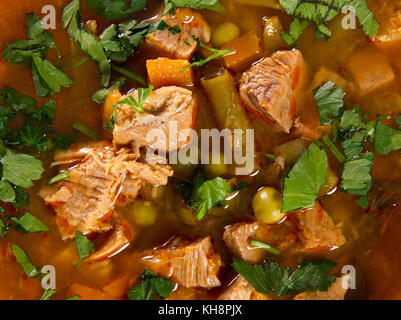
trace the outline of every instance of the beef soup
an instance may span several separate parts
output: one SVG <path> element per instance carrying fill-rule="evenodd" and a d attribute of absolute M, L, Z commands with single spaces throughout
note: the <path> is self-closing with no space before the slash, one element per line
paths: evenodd
<path fill-rule="evenodd" d="M 2 0 L 0 24 L 0 136 L 1 177 L 0 184 L 0 299 L 146 299 L 289 300 L 400 299 L 401 287 L 396 271 L 401 267 L 399 249 L 401 220 L 399 202 L 401 191 L 401 57 L 401 0 L 360 1 L 342 0 L 337 7 L 303 1 L 253 0 L 148 1 L 52 0 Z"/>

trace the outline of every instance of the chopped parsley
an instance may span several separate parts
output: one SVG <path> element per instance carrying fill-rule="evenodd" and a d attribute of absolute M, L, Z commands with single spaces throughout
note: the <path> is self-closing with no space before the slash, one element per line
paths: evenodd
<path fill-rule="evenodd" d="M 27 212 L 19 218 L 13 217 L 10 218 L 11 222 L 12 221 L 18 226 L 22 228 L 25 232 L 31 233 L 46 232 L 50 232 L 50 230 L 44 223 L 34 216 L 28 212 Z"/>
<path fill-rule="evenodd" d="M 15 244 L 12 244 L 12 250 L 17 262 L 20 266 L 28 278 L 35 278 L 39 276 L 40 274 L 39 267 L 33 264 L 30 258 L 23 249 L 19 246 Z"/>
<path fill-rule="evenodd" d="M 198 220 L 202 220 L 210 210 L 214 207 L 222 206 L 228 195 L 230 193 L 237 190 L 246 188 L 249 186 L 244 183 L 240 183 L 233 187 L 220 176 L 210 180 L 205 179 L 200 173 L 196 173 L 193 183 L 176 183 L 174 187 L 183 197 L 187 207 L 197 210 L 196 217 Z"/>
<path fill-rule="evenodd" d="M 339 117 L 342 113 L 343 108 L 344 104 L 344 93 L 341 87 L 334 87 L 335 83 L 330 81 L 313 90 L 314 97 L 316 102 L 319 114 L 320 120 L 322 125 L 327 125 L 332 123 L 335 118 Z"/>
<path fill-rule="evenodd" d="M 139 113 L 143 113 L 144 111 L 144 103 L 148 98 L 152 92 L 154 87 L 150 84 L 148 88 L 138 88 L 137 91 L 138 96 L 138 100 L 135 99 L 133 95 L 127 95 L 129 96 L 125 99 L 121 101 L 116 103 L 116 105 L 128 105 L 136 109 Z"/>
<path fill-rule="evenodd" d="M 173 12 L 175 8 L 185 8 L 202 9 L 216 12 L 220 13 L 224 13 L 225 11 L 225 7 L 221 4 L 219 0 L 165 0 L 165 7 L 163 13 L 163 14 L 167 14 L 168 12 L 172 13 Z"/>
<path fill-rule="evenodd" d="M 75 122 L 73 125 L 73 129 L 74 129 L 89 137 L 94 140 L 99 140 L 99 136 L 93 131 L 84 125 L 78 122 Z"/>
<path fill-rule="evenodd" d="M 252 265 L 240 260 L 234 259 L 232 266 L 241 275 L 259 292 L 265 294 L 273 293 L 277 296 L 284 296 L 288 294 L 309 291 L 327 291 L 336 277 L 325 273 L 330 271 L 336 264 L 327 260 L 315 260 L 305 259 L 290 275 L 290 267 L 284 268 L 274 262 L 268 261 L 263 264 L 256 265 Z"/>
<path fill-rule="evenodd" d="M 278 0 L 288 15 L 294 17 L 294 20 L 291 22 L 289 32 L 283 34 L 282 37 L 289 45 L 294 45 L 297 41 L 305 29 L 313 22 L 316 26 L 316 37 L 319 39 L 332 37 L 332 33 L 327 24 L 334 19 L 339 14 L 345 6 L 350 6 L 354 7 L 356 16 L 360 22 L 363 32 L 372 39 L 375 38 L 378 32 L 380 25 L 375 19 L 365 0 L 338 0 L 334 1 L 322 0 L 311 1 L 307 0 Z"/>
<path fill-rule="evenodd" d="M 96 249 L 96 245 L 87 238 L 82 232 L 78 231 L 76 231 L 75 239 L 74 244 L 75 246 L 80 259 L 74 264 L 74 268 L 75 268 L 85 259 L 90 256 L 90 254 L 94 252 Z"/>
<path fill-rule="evenodd" d="M 56 292 L 56 290 L 54 289 L 49 288 L 49 289 L 44 290 L 41 296 L 40 300 L 50 300 L 50 299 Z"/>
<path fill-rule="evenodd" d="M 87 0 L 87 6 L 95 10 L 96 14 L 101 16 L 108 20 L 120 20 L 125 19 L 129 17 L 134 13 L 141 10 L 145 9 L 147 4 L 147 0 L 131 0 L 130 5 L 128 0 L 113 0 L 115 1 L 107 0 Z"/>
<path fill-rule="evenodd" d="M 92 100 L 98 103 L 100 103 L 104 101 L 110 93 L 121 88 L 125 83 L 126 82 L 126 78 L 121 77 L 111 84 L 109 88 L 107 88 L 101 89 L 95 92 L 92 96 Z"/>
<path fill-rule="evenodd" d="M 143 273 L 140 278 L 140 282 L 134 287 L 127 292 L 127 296 L 128 296 L 130 300 L 155 300 L 159 297 L 165 299 L 169 297 L 174 289 L 176 285 L 173 281 L 158 276 L 149 270 L 145 269 Z"/>
<path fill-rule="evenodd" d="M 57 48 L 52 34 L 43 28 L 41 20 L 35 14 L 31 13 L 26 15 L 26 23 L 28 27 L 26 34 L 31 40 L 17 40 L 9 42 L 2 54 L 5 61 L 15 64 L 20 64 L 27 68 L 31 66 L 37 95 L 42 97 L 47 96 L 52 96 L 56 93 L 60 93 L 61 87 L 70 87 L 74 82 L 69 76 L 53 65 L 50 61 L 46 60 L 49 51 L 53 48 Z"/>
<path fill-rule="evenodd" d="M 65 172 L 62 172 L 57 175 L 49 180 L 48 185 L 50 185 L 61 181 L 69 178 L 69 172 L 67 171 L 63 171 Z"/>
<path fill-rule="evenodd" d="M 309 147 L 300 157 L 294 165 L 288 172 L 284 178 L 283 181 L 282 204 L 281 209 L 282 212 L 290 212 L 314 206 L 315 205 L 317 196 L 321 188 L 325 181 L 328 167 L 328 161 L 326 152 L 313 143 Z"/>
<path fill-rule="evenodd" d="M 271 253 L 276 255 L 280 255 L 281 253 L 279 250 L 265 243 L 255 240 L 251 240 L 250 245 L 251 243 L 251 246 L 265 250 Z"/>
<path fill-rule="evenodd" d="M 209 62 L 217 58 L 231 53 L 235 51 L 234 50 L 228 49 L 221 50 L 207 47 L 199 38 L 193 35 L 192 38 L 197 42 L 200 47 L 208 51 L 213 53 L 213 54 L 205 58 L 204 57 L 200 60 L 193 62 L 189 65 L 181 69 L 180 72 L 184 72 L 186 69 L 194 67 L 200 67 L 204 66 Z"/>

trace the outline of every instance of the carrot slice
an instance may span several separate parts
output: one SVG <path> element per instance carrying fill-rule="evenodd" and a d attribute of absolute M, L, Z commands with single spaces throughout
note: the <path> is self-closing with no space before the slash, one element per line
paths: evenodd
<path fill-rule="evenodd" d="M 157 58 L 159 59 L 147 60 L 146 65 L 148 73 L 149 81 L 155 88 L 159 88 L 165 86 L 173 85 L 180 86 L 189 86 L 193 85 L 194 79 L 193 72 L 191 68 L 187 68 L 186 70 L 181 72 L 181 70 L 189 65 L 189 61 L 181 59 Z"/>

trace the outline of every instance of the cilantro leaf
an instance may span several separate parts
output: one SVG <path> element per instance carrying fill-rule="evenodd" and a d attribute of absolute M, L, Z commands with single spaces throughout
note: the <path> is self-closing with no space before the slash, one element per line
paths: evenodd
<path fill-rule="evenodd" d="M 232 266 L 241 275 L 259 292 L 264 294 L 268 294 L 272 293 L 278 296 L 284 296 L 291 293 L 309 291 L 326 291 L 334 280 L 335 276 L 325 274 L 336 265 L 329 260 L 316 260 L 305 259 L 291 275 L 290 269 L 282 267 L 274 262 L 268 261 L 263 264 L 256 265 L 252 265 L 240 260 L 234 259 Z"/>
<path fill-rule="evenodd" d="M 50 230 L 44 223 L 34 216 L 28 212 L 24 213 L 20 218 L 12 217 L 11 216 L 11 221 L 12 221 L 17 225 L 21 227 L 25 232 L 33 233 L 42 232 L 50 232 Z"/>
<path fill-rule="evenodd" d="M 341 87 L 334 87 L 335 83 L 330 81 L 313 90 L 314 97 L 317 105 L 320 119 L 322 125 L 327 125 L 332 123 L 334 118 L 338 117 L 342 114 L 344 103 L 344 93 Z"/>
<path fill-rule="evenodd" d="M 111 70 L 111 65 L 103 49 L 101 42 L 94 36 L 86 30 L 81 18 L 81 9 L 80 0 L 74 0 L 63 9 L 62 19 L 63 23 L 63 27 L 67 29 L 67 34 L 78 43 L 82 51 L 98 64 L 99 72 L 101 76 L 101 84 L 107 87 L 110 80 Z"/>
<path fill-rule="evenodd" d="M 6 155 L 1 158 L 1 162 L 3 167 L 3 179 L 15 185 L 20 187 L 27 188 L 33 186 L 33 180 L 39 180 L 44 170 L 42 162 L 38 159 L 31 155 L 20 153 L 16 153 L 7 148 Z"/>
<path fill-rule="evenodd" d="M 368 209 L 369 205 L 369 199 L 370 199 L 369 195 L 366 195 L 361 197 L 356 201 L 359 206 L 364 209 Z"/>
<path fill-rule="evenodd" d="M 80 259 L 74 264 L 74 268 L 75 268 L 85 259 L 90 256 L 90 254 L 94 252 L 96 248 L 96 246 L 94 243 L 87 239 L 88 238 L 79 231 L 76 231 L 76 235 L 74 243 L 75 246 Z"/>
<path fill-rule="evenodd" d="M 10 183 L 4 180 L 1 180 L 0 183 L 0 201 L 5 202 L 12 202 L 15 200 L 16 196 L 14 189 Z"/>
<path fill-rule="evenodd" d="M 17 186 L 12 186 L 14 187 L 15 195 L 15 199 L 13 202 L 13 204 L 14 208 L 18 209 L 22 206 L 29 206 L 30 202 L 30 198 L 29 194 L 26 190 L 21 187 Z"/>
<path fill-rule="evenodd" d="M 316 201 L 317 196 L 321 187 L 325 182 L 328 166 L 328 159 L 325 151 L 320 149 L 314 142 L 300 157 L 292 168 L 284 178 L 283 183 L 282 201 L 281 212 L 290 212 L 314 206 Z"/>
<path fill-rule="evenodd" d="M 363 32 L 372 39 L 376 36 L 381 25 L 376 21 L 372 12 L 367 5 L 366 0 L 338 0 L 334 1 L 322 0 L 311 1 L 307 0 L 278 0 L 288 15 L 293 16 L 294 20 L 290 26 L 290 30 L 288 33 L 284 33 L 283 38 L 289 45 L 295 44 L 306 27 L 312 22 L 316 24 L 317 29 L 316 33 L 319 39 L 325 37 L 330 37 L 332 33 L 327 24 L 336 17 L 342 10 L 346 6 L 351 6 L 355 9 L 355 13 L 361 25 Z"/>
<path fill-rule="evenodd" d="M 112 1 L 108 0 L 87 0 L 87 6 L 95 10 L 96 14 L 102 16 L 106 19 L 111 20 L 120 20 L 125 19 L 131 16 L 135 12 L 145 9 L 147 4 L 147 0 L 131 0 L 131 4 L 129 5 L 127 0 L 116 0 Z"/>
<path fill-rule="evenodd" d="M 23 112 L 28 113 L 35 108 L 36 108 L 37 104 L 35 100 L 32 97 L 18 93 L 15 89 L 5 86 L 0 89 L 0 96 L 2 103 L 4 103 L 10 105 L 15 112 Z"/>
<path fill-rule="evenodd" d="M 54 122 L 56 115 L 56 109 L 57 105 L 55 100 L 52 99 L 43 104 L 43 105 L 40 109 L 36 111 L 32 114 L 31 119 L 40 123 L 44 123 L 51 124 Z"/>
<path fill-rule="evenodd" d="M 163 299 L 168 298 L 171 294 L 176 285 L 173 281 L 162 277 L 160 277 L 146 269 L 145 270 L 140 278 L 141 282 L 127 292 L 127 296 L 128 296 L 130 300 L 156 300 L 157 296 Z"/>
<path fill-rule="evenodd" d="M 369 191 L 372 185 L 372 180 L 371 171 L 373 163 L 374 156 L 372 152 L 368 152 L 352 160 L 348 161 L 344 164 L 343 172 L 342 173 L 341 190 L 348 193 L 358 195 L 366 195 Z"/>
<path fill-rule="evenodd" d="M 125 83 L 126 82 L 126 78 L 121 77 L 111 84 L 109 88 L 105 88 L 97 91 L 92 95 L 92 100 L 98 103 L 100 103 L 105 100 L 110 93 L 121 88 Z"/>
<path fill-rule="evenodd" d="M 25 146 L 37 150 L 41 152 L 47 151 L 50 145 L 48 141 L 47 137 L 50 132 L 48 127 L 43 125 L 39 125 L 27 124 L 19 130 L 14 133 L 14 137 L 19 145 Z"/>
<path fill-rule="evenodd" d="M 39 274 L 39 268 L 35 265 L 34 265 L 29 257 L 26 253 L 22 248 L 15 244 L 12 244 L 12 250 L 17 262 L 21 267 L 25 274 L 28 278 L 34 278 L 38 276 Z"/>

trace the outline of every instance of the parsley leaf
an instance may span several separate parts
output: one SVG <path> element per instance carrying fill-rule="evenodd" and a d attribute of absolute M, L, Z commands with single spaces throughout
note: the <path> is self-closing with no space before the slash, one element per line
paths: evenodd
<path fill-rule="evenodd" d="M 21 267 L 25 274 L 28 278 L 34 278 L 38 276 L 39 274 L 39 268 L 35 265 L 34 265 L 29 257 L 26 253 L 22 248 L 15 244 L 12 244 L 12 250 L 17 262 Z"/>
<path fill-rule="evenodd" d="M 276 255 L 280 255 L 282 253 L 279 250 L 265 243 L 255 240 L 251 240 L 250 245 L 251 243 L 251 246 L 265 250 Z"/>
<path fill-rule="evenodd" d="M 144 111 L 143 105 L 147 98 L 149 97 L 153 90 L 153 86 L 151 85 L 150 84 L 148 88 L 138 88 L 137 91 L 138 96 L 138 100 L 137 100 L 132 96 L 134 95 L 130 95 L 125 99 L 121 101 L 116 103 L 116 105 L 121 105 L 125 104 L 130 106 L 136 109 L 139 113 L 143 113 Z"/>
<path fill-rule="evenodd" d="M 140 283 L 128 291 L 127 294 L 130 300 L 156 300 L 156 295 L 163 299 L 168 298 L 171 294 L 176 285 L 173 281 L 162 277 L 160 277 L 150 271 L 145 269 L 140 279 Z"/>
<path fill-rule="evenodd" d="M 203 9 L 220 13 L 224 13 L 225 11 L 225 7 L 218 1 L 220 0 L 165 0 L 165 8 L 163 12 L 163 14 L 167 14 L 165 13 L 170 12 L 175 8 L 184 8 Z"/>
<path fill-rule="evenodd" d="M 54 289 L 49 288 L 49 289 L 44 290 L 41 296 L 40 300 L 50 300 L 50 299 L 56 292 L 56 290 Z"/>
<path fill-rule="evenodd" d="M 241 275 L 259 292 L 264 294 L 268 294 L 272 293 L 278 296 L 284 296 L 291 293 L 309 291 L 326 291 L 334 280 L 335 276 L 325 274 L 336 265 L 329 260 L 319 260 L 317 261 L 308 259 L 304 260 L 298 268 L 290 275 L 290 268 L 284 268 L 274 262 L 268 261 L 263 264 L 257 265 L 252 265 L 240 260 L 234 259 L 232 266 Z"/>
<path fill-rule="evenodd" d="M 330 81 L 323 85 L 313 90 L 314 97 L 316 102 L 319 114 L 320 120 L 322 125 L 327 125 L 332 123 L 334 118 L 338 117 L 342 114 L 344 103 L 344 93 L 341 87 L 334 87 L 335 83 Z"/>
<path fill-rule="evenodd" d="M 380 24 L 376 21 L 372 12 L 367 5 L 366 0 L 338 0 L 334 1 L 322 0 L 311 1 L 307 0 L 278 0 L 288 15 L 293 16 L 294 19 L 290 26 L 290 30 L 288 33 L 284 33 L 283 38 L 289 45 L 294 45 L 302 33 L 308 26 L 310 22 L 316 23 L 317 31 L 316 33 L 319 39 L 325 37 L 329 37 L 333 34 L 327 25 L 332 20 L 341 12 L 343 7 L 347 6 L 351 6 L 355 9 L 355 13 L 361 25 L 363 32 L 372 39 L 375 38 L 380 27 Z"/>
<path fill-rule="evenodd" d="M 196 61 L 185 67 L 180 70 L 180 72 L 183 72 L 189 68 L 196 67 L 201 67 L 206 65 L 210 61 L 222 56 L 229 54 L 233 52 L 233 50 L 229 49 L 227 49 L 221 50 L 207 47 L 199 38 L 193 35 L 192 38 L 197 42 L 200 47 L 208 51 L 213 53 L 212 55 L 208 56 L 208 57 L 198 61 Z"/>
<path fill-rule="evenodd" d="M 377 121 L 375 132 L 374 145 L 375 151 L 379 153 L 380 154 L 385 155 L 389 154 L 392 150 L 391 138 L 392 134 L 392 129 L 381 121 Z"/>
<path fill-rule="evenodd" d="M 32 233 L 43 232 L 50 232 L 50 230 L 44 223 L 34 216 L 28 212 L 24 213 L 20 218 L 12 217 L 10 218 L 15 224 L 19 226 L 26 232 Z"/>
<path fill-rule="evenodd" d="M 73 125 L 73 129 L 74 129 L 89 137 L 94 140 L 99 140 L 99 136 L 93 131 L 89 129 L 89 128 L 78 122 L 75 122 Z"/>
<path fill-rule="evenodd" d="M 284 178 L 283 183 L 282 201 L 281 212 L 290 212 L 314 206 L 316 201 L 317 196 L 321 187 L 325 182 L 328 166 L 328 161 L 326 152 L 313 143 L 309 147 L 301 156 Z"/>
<path fill-rule="evenodd" d="M 202 220 L 205 216 L 213 207 L 222 205 L 229 193 L 233 192 L 233 191 L 248 187 L 248 185 L 242 184 L 232 187 L 223 179 L 219 177 L 210 180 L 206 180 L 200 173 L 196 173 L 193 183 L 183 183 L 185 184 L 178 183 L 173 186 L 183 197 L 187 207 L 197 210 L 196 216 L 198 220 Z"/>
<path fill-rule="evenodd" d="M 95 10 L 96 14 L 102 16 L 106 19 L 111 20 L 120 20 L 125 19 L 131 16 L 135 12 L 145 9 L 147 4 L 147 0 L 131 0 L 131 4 L 129 5 L 127 0 L 116 0 L 112 1 L 108 0 L 87 0 L 87 6 Z"/>
<path fill-rule="evenodd" d="M 27 188 L 33 186 L 33 180 L 39 180 L 44 170 L 42 162 L 38 159 L 31 155 L 21 153 L 17 153 L 7 149 L 5 156 L 1 157 L 1 161 L 3 168 L 3 179 L 15 185 L 20 187 Z"/>
<path fill-rule="evenodd" d="M 88 238 L 79 231 L 76 231 L 76 235 L 74 243 L 75 246 L 80 259 L 74 264 L 74 268 L 75 268 L 85 259 L 90 256 L 90 254 L 94 252 L 96 248 L 96 246 L 94 243 L 87 239 Z"/>
<path fill-rule="evenodd" d="M 28 27 L 26 35 L 33 40 L 17 40 L 9 42 L 2 54 L 5 61 L 15 64 L 21 64 L 25 67 L 32 67 L 33 78 L 38 96 L 51 96 L 55 93 L 60 92 L 61 87 L 70 87 L 74 82 L 71 78 L 62 71 L 57 68 L 50 62 L 46 58 L 50 49 L 56 47 L 53 35 L 47 31 L 43 29 L 42 22 L 36 15 L 31 13 L 26 15 L 26 23 Z"/>
<path fill-rule="evenodd" d="M 54 177 L 49 180 L 48 185 L 59 182 L 65 179 L 68 179 L 69 177 L 69 172 L 67 171 L 63 171 L 65 172 L 60 173 Z"/>
<path fill-rule="evenodd" d="M 18 93 L 15 89 L 5 86 L 0 89 L 0 96 L 2 103 L 4 103 L 10 105 L 15 112 L 21 112 L 28 113 L 35 108 L 36 108 L 37 104 L 35 100 L 32 97 Z"/>
<path fill-rule="evenodd" d="M 344 164 L 343 172 L 342 173 L 341 190 L 348 193 L 358 195 L 366 195 L 369 191 L 372 185 L 372 180 L 371 171 L 373 163 L 374 156 L 372 152 L 368 152 L 352 160 L 348 161 Z"/>
<path fill-rule="evenodd" d="M 101 42 L 94 36 L 86 30 L 81 19 L 81 9 L 80 0 L 74 0 L 63 9 L 62 19 L 64 28 L 66 28 L 69 36 L 78 43 L 82 51 L 86 54 L 93 60 L 97 62 L 101 78 L 101 84 L 104 86 L 108 86 L 111 74 L 111 65 L 103 49 Z"/>
<path fill-rule="evenodd" d="M 15 193 L 14 189 L 10 183 L 4 180 L 1 180 L 0 183 L 0 201 L 5 202 L 12 202 L 14 201 L 16 196 Z"/>
<path fill-rule="evenodd" d="M 126 78 L 121 77 L 111 84 L 109 88 L 105 88 L 97 91 L 92 95 L 92 100 L 98 103 L 100 103 L 106 99 L 107 97 L 112 91 L 120 89 L 125 83 L 126 82 Z"/>

